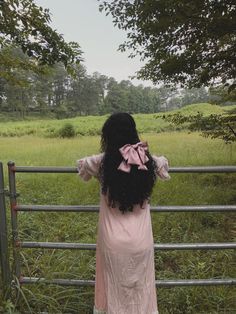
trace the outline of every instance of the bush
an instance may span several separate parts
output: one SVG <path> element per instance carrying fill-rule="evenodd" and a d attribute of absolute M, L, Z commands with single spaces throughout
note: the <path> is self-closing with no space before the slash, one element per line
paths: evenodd
<path fill-rule="evenodd" d="M 75 136 L 76 134 L 75 129 L 73 125 L 69 123 L 66 123 L 59 131 L 59 136 L 65 138 L 70 138 Z"/>

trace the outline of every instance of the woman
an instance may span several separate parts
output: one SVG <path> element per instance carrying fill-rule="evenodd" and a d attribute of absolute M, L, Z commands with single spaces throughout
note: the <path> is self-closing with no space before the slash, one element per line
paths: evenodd
<path fill-rule="evenodd" d="M 149 200 L 157 176 L 163 179 L 168 179 L 168 160 L 164 157 L 151 156 L 148 150 L 147 143 L 140 141 L 133 118 L 128 113 L 117 113 L 110 116 L 105 123 L 102 130 L 101 145 L 102 154 L 84 158 L 78 161 L 78 167 L 79 175 L 86 181 L 95 176 L 101 184 L 101 190 L 96 259 L 96 274 L 94 314 L 158 314 L 156 295 L 153 240 Z"/>

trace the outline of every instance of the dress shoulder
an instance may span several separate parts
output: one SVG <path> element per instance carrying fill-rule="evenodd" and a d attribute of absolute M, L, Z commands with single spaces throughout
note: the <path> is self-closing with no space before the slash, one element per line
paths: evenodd
<path fill-rule="evenodd" d="M 79 176 L 85 181 L 87 181 L 93 177 L 98 177 L 99 175 L 99 173 L 101 162 L 103 158 L 104 154 L 102 153 L 103 154 L 94 155 L 82 158 L 82 159 L 77 160 L 76 165 L 77 163 L 77 168 Z"/>
<path fill-rule="evenodd" d="M 156 171 L 157 177 L 158 175 L 161 179 L 166 180 L 170 179 L 170 176 L 168 172 L 169 170 L 169 163 L 167 158 L 163 156 L 158 156 L 152 155 L 152 157 L 157 166 Z"/>

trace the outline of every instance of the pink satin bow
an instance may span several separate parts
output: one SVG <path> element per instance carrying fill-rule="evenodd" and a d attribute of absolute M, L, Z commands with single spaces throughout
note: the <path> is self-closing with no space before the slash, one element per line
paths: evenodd
<path fill-rule="evenodd" d="M 119 149 L 119 150 L 121 154 L 124 159 L 119 166 L 118 169 L 119 170 L 129 173 L 131 169 L 131 165 L 137 165 L 139 170 L 148 170 L 148 169 L 145 165 L 145 164 L 149 159 L 146 155 L 146 151 L 148 150 L 148 146 L 146 142 L 139 142 L 133 145 L 129 144 L 125 145 Z"/>

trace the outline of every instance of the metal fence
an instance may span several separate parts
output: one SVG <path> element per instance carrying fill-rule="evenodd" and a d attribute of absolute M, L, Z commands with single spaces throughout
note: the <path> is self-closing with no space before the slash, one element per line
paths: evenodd
<path fill-rule="evenodd" d="M 60 279 L 48 280 L 45 278 L 39 278 L 25 277 L 21 275 L 20 264 L 19 249 L 30 248 L 36 248 L 80 250 L 96 250 L 96 244 L 75 243 L 41 242 L 31 242 L 21 241 L 18 236 L 17 215 L 18 211 L 51 212 L 98 212 L 100 208 L 96 205 L 86 206 L 81 205 L 75 206 L 67 205 L 23 205 L 17 203 L 16 179 L 14 175 L 18 172 L 29 173 L 76 173 L 78 169 L 70 167 L 27 167 L 17 166 L 12 162 L 8 162 L 9 191 L 4 190 L 3 166 L 0 162 L 0 236 L 1 266 L 2 280 L 4 284 L 5 291 L 9 290 L 12 278 L 16 277 L 21 284 L 33 284 L 43 282 L 49 284 L 54 284 L 68 286 L 77 286 L 94 285 L 94 281 L 90 280 L 84 280 Z M 222 212 L 236 212 L 236 205 L 199 205 L 197 206 L 155 206 L 151 207 L 151 211 L 156 213 L 179 212 L 213 212 L 217 213 Z M 154 244 L 154 250 L 223 250 L 236 248 L 236 243 L 232 242 L 226 243 L 176 243 Z M 186 286 L 213 285 L 236 285 L 236 278 L 208 279 L 174 280 L 156 280 L 156 286 L 161 287 Z M 213 167 L 174 167 L 169 169 L 171 173 L 236 173 L 236 166 L 215 166 Z M 13 264 L 12 271 L 10 271 L 8 250 L 7 235 L 5 196 L 9 196 L 10 200 L 11 216 L 11 223 L 13 246 Z"/>

